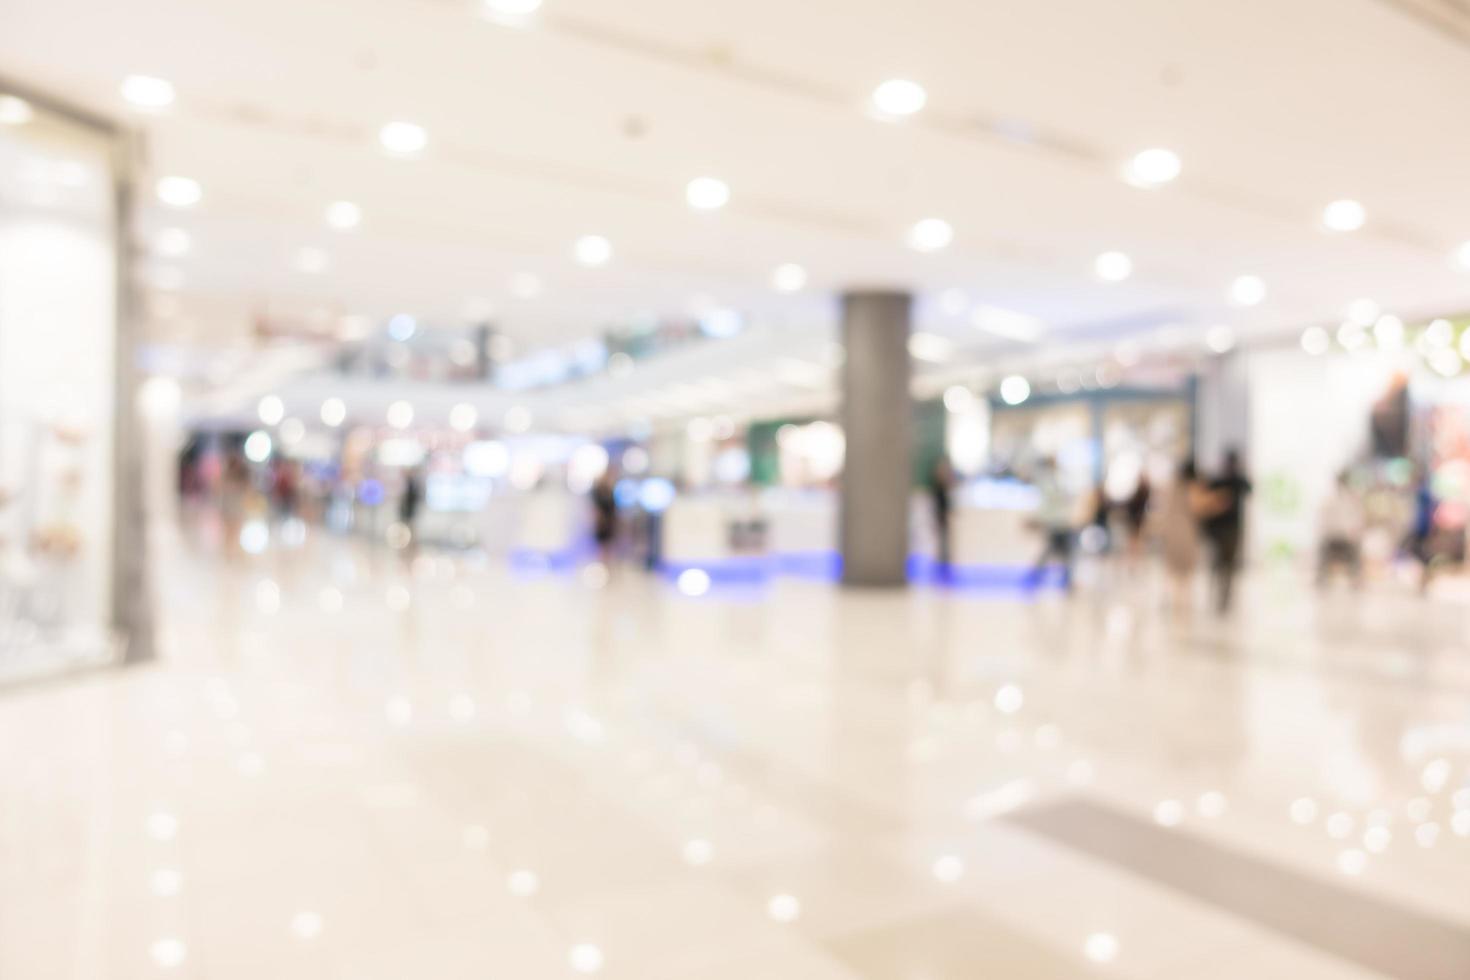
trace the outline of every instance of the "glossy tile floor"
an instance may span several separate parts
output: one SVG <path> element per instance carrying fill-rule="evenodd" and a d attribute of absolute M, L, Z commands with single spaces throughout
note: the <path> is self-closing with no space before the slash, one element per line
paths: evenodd
<path fill-rule="evenodd" d="M 691 598 L 635 572 L 516 578 L 502 564 L 426 553 L 413 563 L 350 541 L 312 537 L 304 546 L 226 562 L 187 542 L 161 542 L 158 564 L 164 657 L 160 664 L 0 693 L 0 978 L 57 978 L 559 978 L 590 974 L 630 980 L 952 980 L 978 978 L 1470 978 L 1470 632 L 1464 605 L 1393 592 L 1315 596 L 1291 580 L 1253 578 L 1233 622 L 1170 623 L 1146 583 L 1100 587 L 1073 598 L 941 593 L 851 593 L 800 580 Z"/>

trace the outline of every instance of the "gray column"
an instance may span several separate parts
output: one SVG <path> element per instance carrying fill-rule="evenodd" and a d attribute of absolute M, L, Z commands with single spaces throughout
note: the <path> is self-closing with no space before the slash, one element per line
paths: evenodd
<path fill-rule="evenodd" d="M 842 334 L 845 353 L 841 386 L 841 419 L 847 444 L 841 494 L 840 542 L 844 585 L 898 587 L 906 584 L 905 568 L 909 546 L 908 521 L 911 474 L 912 414 L 908 344 L 912 302 L 909 294 L 893 292 L 855 292 L 844 295 L 842 302 Z"/>

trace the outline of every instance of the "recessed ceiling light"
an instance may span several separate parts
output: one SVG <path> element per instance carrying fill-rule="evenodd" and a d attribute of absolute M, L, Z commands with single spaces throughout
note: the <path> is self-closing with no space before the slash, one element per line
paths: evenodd
<path fill-rule="evenodd" d="M 176 208 L 190 208 L 202 201 L 202 188 L 198 182 L 190 178 L 178 176 L 166 176 L 158 180 L 155 188 L 158 199 L 165 205 Z"/>
<path fill-rule="evenodd" d="M 699 210 L 716 210 L 726 206 L 730 197 L 729 185 L 716 177 L 699 177 L 690 181 L 686 188 L 686 199 L 690 207 Z"/>
<path fill-rule="evenodd" d="M 802 266 L 795 263 L 785 263 L 776 267 L 772 274 L 772 284 L 775 290 L 782 293 L 792 293 L 797 292 L 804 288 L 808 279 L 807 270 Z"/>
<path fill-rule="evenodd" d="M 1358 201 L 1347 199 L 1333 201 L 1323 209 L 1322 220 L 1323 226 L 1330 231 L 1347 232 L 1358 230 L 1365 223 L 1366 215 L 1364 207 Z"/>
<path fill-rule="evenodd" d="M 289 925 L 290 930 L 298 939 L 305 940 L 314 939 L 321 934 L 323 927 L 323 921 L 321 915 L 312 911 L 300 911 L 293 916 Z"/>
<path fill-rule="evenodd" d="M 325 273 L 330 263 L 330 257 L 325 250 L 314 247 L 303 247 L 297 251 L 293 263 L 296 270 L 306 274 L 315 275 Z"/>
<path fill-rule="evenodd" d="M 1088 960 L 1099 963 L 1108 963 L 1116 959 L 1119 951 L 1119 943 L 1115 936 L 1105 932 L 1098 932 L 1088 936 L 1084 944 L 1084 954 Z"/>
<path fill-rule="evenodd" d="M 427 135 L 425 130 L 417 124 L 401 121 L 394 121 L 383 126 L 379 133 L 380 144 L 391 154 L 402 156 L 411 156 L 420 153 L 427 144 Z"/>
<path fill-rule="evenodd" d="M 1454 260 L 1457 265 L 1463 269 L 1470 270 L 1470 240 L 1459 246 L 1454 253 Z"/>
<path fill-rule="evenodd" d="M 183 942 L 175 938 L 165 938 L 156 941 L 151 945 L 150 950 L 151 957 L 158 966 L 171 969 L 182 964 L 187 956 L 187 947 Z"/>
<path fill-rule="evenodd" d="M 1120 282 L 1129 278 L 1133 270 L 1133 264 L 1131 258 L 1125 253 L 1118 251 L 1108 251 L 1097 256 L 1094 262 L 1094 270 L 1097 277 L 1107 282 Z"/>
<path fill-rule="evenodd" d="M 574 256 L 579 264 L 589 267 L 597 267 L 607 264 L 612 256 L 612 246 L 608 239 L 599 235 L 585 235 L 576 240 L 574 247 Z"/>
<path fill-rule="evenodd" d="M 575 972 L 588 974 L 597 973 L 602 969 L 604 958 L 602 951 L 595 945 L 588 943 L 581 943 L 572 947 L 568 954 L 568 963 Z"/>
<path fill-rule="evenodd" d="M 33 118 L 34 114 L 32 107 L 26 100 L 10 95 L 0 95 L 0 125 L 17 126 L 27 123 Z"/>
<path fill-rule="evenodd" d="M 1134 186 L 1147 189 L 1158 187 L 1171 182 L 1178 177 L 1182 169 L 1180 158 L 1173 151 L 1163 148 L 1150 148 L 1135 155 L 1126 168 L 1125 179 Z"/>
<path fill-rule="evenodd" d="M 936 859 L 932 864 L 931 871 L 935 879 L 943 883 L 954 883 L 963 877 L 965 869 L 964 862 L 956 855 L 945 855 Z"/>
<path fill-rule="evenodd" d="M 1243 275 L 1236 278 L 1232 283 L 1230 289 L 1230 301 L 1236 305 L 1246 307 L 1258 305 L 1266 298 L 1267 288 L 1263 279 L 1255 275 Z"/>
<path fill-rule="evenodd" d="M 532 871 L 521 869 L 511 872 L 507 877 L 507 888 L 512 895 L 523 898 L 533 896 L 539 889 L 539 877 Z M 496 456 L 504 456 L 504 446 L 498 443 L 493 443 L 489 444 L 498 447 L 500 451 Z M 505 462 L 501 459 L 498 468 L 503 473 Z"/>
<path fill-rule="evenodd" d="M 779 894 L 770 898 L 767 905 L 767 913 L 773 920 L 783 923 L 790 923 L 795 921 L 799 918 L 801 911 L 801 903 L 796 897 L 788 894 Z"/>
<path fill-rule="evenodd" d="M 175 227 L 161 229 L 154 238 L 154 250 L 158 255 L 170 258 L 176 258 L 184 256 L 191 250 L 192 244 L 191 236 L 183 229 Z"/>
<path fill-rule="evenodd" d="M 910 248 L 922 252 L 933 252 L 941 250 L 951 244 L 954 236 L 953 228 L 947 221 L 937 218 L 926 218 L 913 225 L 908 234 L 908 244 Z"/>
<path fill-rule="evenodd" d="M 362 222 L 362 209 L 356 204 L 349 201 L 337 201 L 330 204 L 326 211 L 326 220 L 331 227 L 340 230 L 349 230 L 357 227 Z"/>
<path fill-rule="evenodd" d="M 169 81 L 155 77 L 143 75 L 130 75 L 125 78 L 121 86 L 121 94 L 128 103 L 140 109 L 156 110 L 168 107 L 175 101 L 175 88 Z"/>
<path fill-rule="evenodd" d="M 872 95 L 873 108 L 882 115 L 892 117 L 904 117 L 912 115 L 922 110 L 927 102 L 927 94 L 922 85 L 908 79 L 890 79 L 877 86 Z"/>
<path fill-rule="evenodd" d="M 1031 387 L 1026 378 L 1019 375 L 1013 375 L 1005 378 L 1000 385 L 1000 392 L 1002 400 L 1008 405 L 1015 406 L 1023 403 L 1030 397 Z"/>

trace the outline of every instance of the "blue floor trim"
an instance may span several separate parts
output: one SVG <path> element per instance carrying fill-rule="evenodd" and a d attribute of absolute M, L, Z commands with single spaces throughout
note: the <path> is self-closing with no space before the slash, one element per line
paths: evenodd
<path fill-rule="evenodd" d="M 582 562 L 590 557 L 592 553 L 589 549 L 573 547 L 559 551 L 544 551 L 526 548 L 518 548 L 511 551 L 509 558 L 512 569 L 517 572 L 526 574 L 545 573 L 564 573 L 574 571 Z"/>

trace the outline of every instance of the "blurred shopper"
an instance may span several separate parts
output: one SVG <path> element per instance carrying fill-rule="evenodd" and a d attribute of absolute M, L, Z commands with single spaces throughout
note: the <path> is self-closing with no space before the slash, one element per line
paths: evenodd
<path fill-rule="evenodd" d="M 279 457 L 274 460 L 271 475 L 271 494 L 272 504 L 278 518 L 283 521 L 296 517 L 299 503 L 299 472 L 294 462 Z"/>
<path fill-rule="evenodd" d="M 421 467 L 415 467 L 405 471 L 403 489 L 399 501 L 399 520 L 408 533 L 406 552 L 416 552 L 418 533 L 416 522 L 423 498 L 424 492 L 423 480 L 424 476 Z"/>
<path fill-rule="evenodd" d="M 1355 588 L 1361 584 L 1361 545 L 1366 523 L 1365 509 L 1362 500 L 1351 485 L 1348 473 L 1344 471 L 1338 477 L 1335 487 L 1323 503 L 1319 517 L 1320 535 L 1317 580 L 1319 586 L 1325 585 L 1334 569 L 1340 567 L 1346 570 Z"/>
<path fill-rule="evenodd" d="M 225 553 L 233 555 L 240 546 L 240 537 L 249 501 L 251 486 L 249 467 L 243 457 L 237 451 L 227 451 L 219 482 L 219 504 Z"/>
<path fill-rule="evenodd" d="M 952 556 L 951 545 L 951 525 L 952 495 L 955 479 L 953 467 L 947 456 L 941 455 L 936 461 L 931 472 L 928 488 L 933 510 L 938 567 L 942 576 L 948 576 L 951 569 Z"/>
<path fill-rule="evenodd" d="M 1146 471 L 1140 473 L 1138 481 L 1132 494 L 1123 502 L 1121 510 L 1126 534 L 1126 555 L 1129 566 L 1135 570 L 1142 561 L 1145 548 L 1145 529 L 1148 518 L 1152 489 L 1149 477 Z"/>
<path fill-rule="evenodd" d="M 613 467 L 608 466 L 594 484 L 591 493 L 594 538 L 601 562 L 610 569 L 618 527 L 618 509 L 616 495 L 617 478 Z"/>
<path fill-rule="evenodd" d="M 1201 517 L 1210 507 L 1210 494 L 1200 481 L 1193 460 L 1180 464 L 1174 483 L 1155 512 L 1153 530 L 1158 542 L 1168 581 L 1169 605 L 1177 614 L 1187 614 L 1193 606 L 1194 577 L 1200 558 Z"/>
<path fill-rule="evenodd" d="M 1428 591 L 1435 563 L 1434 542 L 1435 519 L 1438 509 L 1438 502 L 1434 494 L 1428 467 L 1421 466 L 1416 470 L 1413 503 L 1413 513 L 1405 545 L 1405 549 L 1421 568 L 1419 588 L 1421 593 Z"/>
<path fill-rule="evenodd" d="M 1075 537 L 1075 501 L 1062 482 L 1055 459 L 1048 458 L 1040 462 L 1035 483 L 1041 497 L 1035 516 L 1035 524 L 1044 537 L 1044 547 L 1030 575 L 1030 581 L 1033 587 L 1040 585 L 1044 578 L 1047 566 L 1055 559 L 1062 565 L 1064 588 L 1070 592 L 1072 587 Z"/>
<path fill-rule="evenodd" d="M 1252 491 L 1251 483 L 1244 474 L 1238 450 L 1232 448 L 1226 452 L 1223 469 L 1208 485 L 1212 496 L 1211 511 L 1203 525 L 1212 550 L 1211 560 L 1216 610 L 1222 614 L 1229 612 L 1232 606 L 1235 580 L 1240 566 L 1244 527 L 1244 507 L 1246 498 Z"/>
<path fill-rule="evenodd" d="M 1083 544 L 1086 551 L 1093 554 L 1104 555 L 1111 551 L 1112 543 L 1111 522 L 1112 504 L 1107 495 L 1105 485 L 1099 481 L 1091 490 L 1086 500 L 1086 508 L 1083 515 Z"/>

